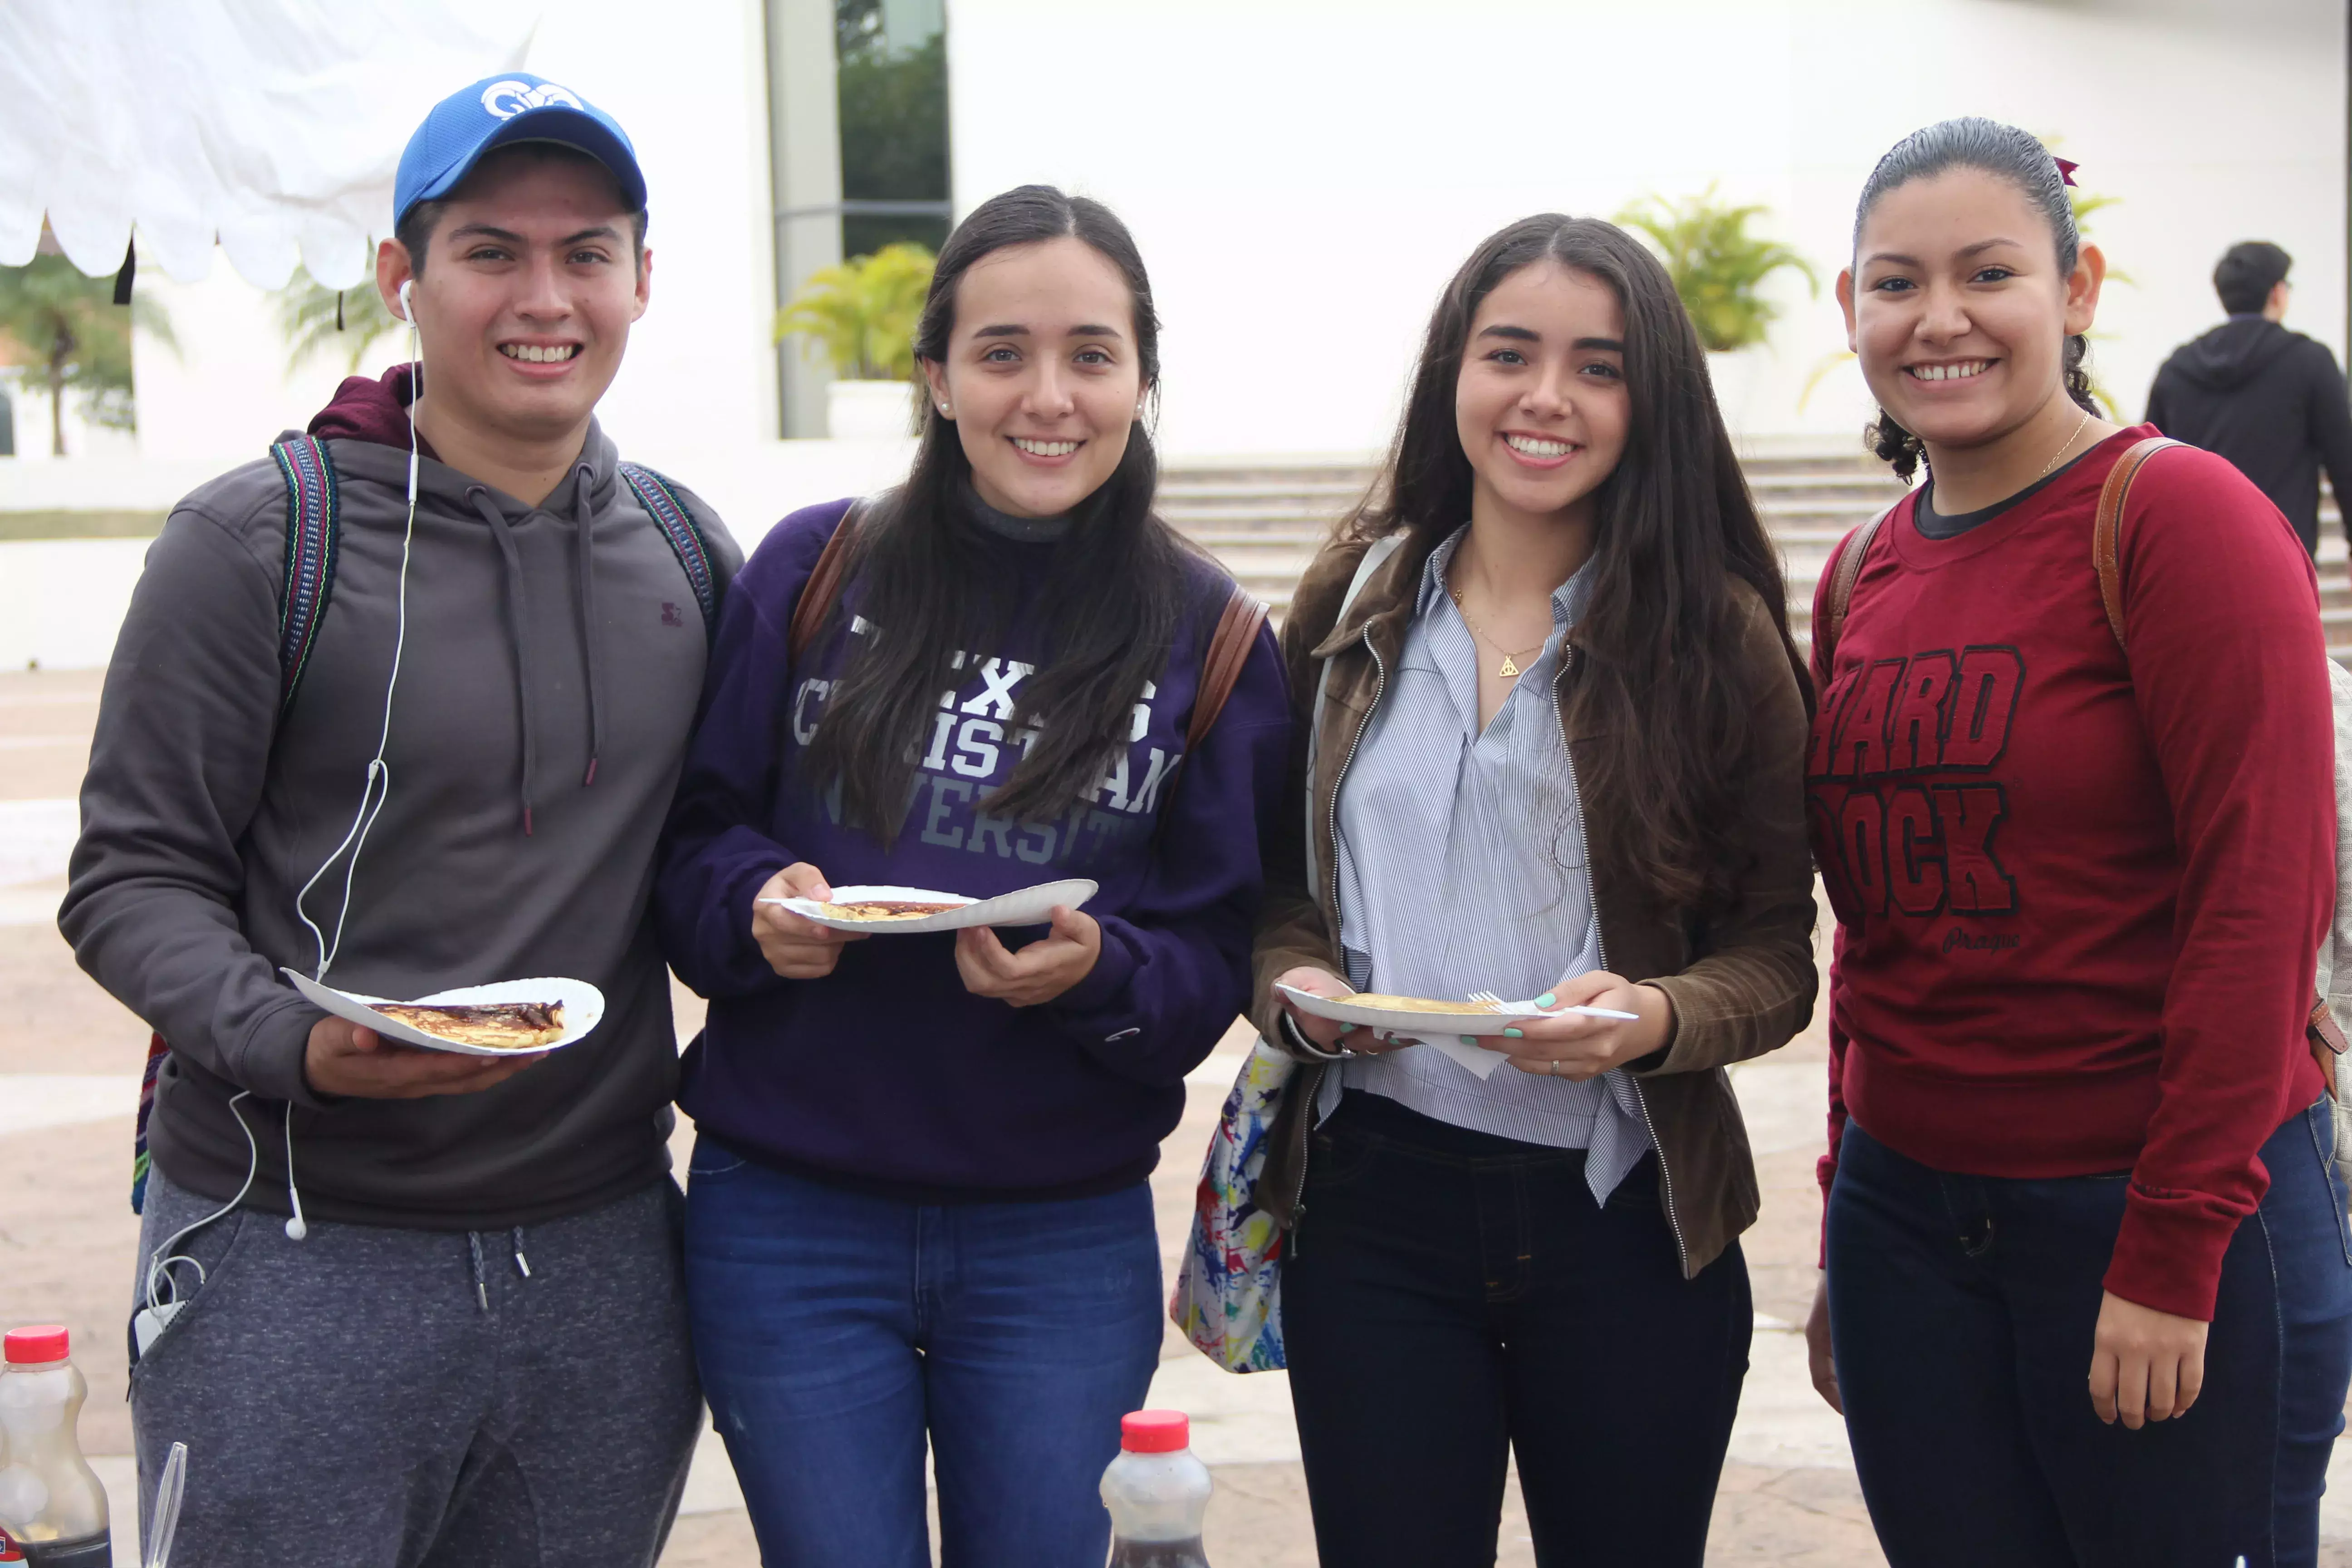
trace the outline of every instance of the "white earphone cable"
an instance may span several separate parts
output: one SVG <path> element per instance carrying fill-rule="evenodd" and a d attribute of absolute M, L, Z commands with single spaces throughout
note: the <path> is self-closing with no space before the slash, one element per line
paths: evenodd
<path fill-rule="evenodd" d="M 311 978 L 321 984 L 338 952 L 348 918 L 357 866 L 367 837 L 390 795 L 391 779 L 385 754 L 405 639 L 406 586 L 418 500 L 419 455 L 414 404 L 420 390 L 421 363 L 410 281 L 402 284 L 398 296 L 407 322 L 411 366 L 411 389 L 407 407 L 410 440 L 406 493 L 407 504 L 398 581 L 395 641 L 378 744 L 368 767 L 361 805 L 348 833 L 297 894 L 296 913 L 313 936 L 320 959 Z M 305 900 L 348 849 L 342 894 L 331 942 L 305 910 Z"/>

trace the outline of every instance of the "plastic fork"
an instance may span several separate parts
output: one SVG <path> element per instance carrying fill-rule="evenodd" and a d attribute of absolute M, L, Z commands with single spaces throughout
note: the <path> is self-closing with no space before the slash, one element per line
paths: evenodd
<path fill-rule="evenodd" d="M 1580 1005 L 1547 1009 L 1539 1008 L 1532 1000 L 1522 1003 L 1508 1003 L 1490 990 L 1469 993 L 1467 1000 L 1486 1004 L 1501 1009 L 1516 1011 L 1523 1009 L 1534 1010 L 1549 1016 L 1573 1015 L 1624 1021 L 1639 1021 L 1639 1015 L 1620 1010 Z"/>

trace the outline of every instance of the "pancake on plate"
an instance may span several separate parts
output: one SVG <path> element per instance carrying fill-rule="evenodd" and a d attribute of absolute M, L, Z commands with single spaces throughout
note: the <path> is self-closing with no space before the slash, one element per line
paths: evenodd
<path fill-rule="evenodd" d="M 562 1003 L 440 1004 L 375 1004 L 373 1011 L 438 1038 L 484 1048 L 521 1051 L 552 1046 L 565 1032 Z"/>
<path fill-rule="evenodd" d="M 970 900 L 945 902 L 927 902 L 906 900 L 874 900 L 851 903 L 826 902 L 821 905 L 822 913 L 829 919 L 866 921 L 917 920 L 965 908 Z"/>
<path fill-rule="evenodd" d="M 1355 994 L 1343 997 L 1331 999 L 1387 1011 L 1432 1014 L 1490 1015 L 1499 1011 L 1495 1004 L 1481 1002 L 1446 1001 L 1379 994 Z"/>

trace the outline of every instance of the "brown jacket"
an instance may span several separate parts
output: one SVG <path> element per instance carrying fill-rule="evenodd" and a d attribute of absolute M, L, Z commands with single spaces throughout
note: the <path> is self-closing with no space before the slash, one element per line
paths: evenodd
<path fill-rule="evenodd" d="M 1815 994 L 1813 881 L 1803 812 L 1802 765 L 1809 722 L 1796 678 L 1761 600 L 1742 583 L 1736 592 L 1761 759 L 1739 796 L 1746 808 L 1738 834 L 1748 865 L 1734 908 L 1704 925 L 1660 904 L 1634 869 L 1612 854 L 1618 803 L 1589 790 L 1583 795 L 1595 908 L 1612 971 L 1667 993 L 1676 1019 L 1671 1043 L 1631 1069 L 1657 1151 L 1665 1203 L 1686 1276 L 1695 1276 L 1754 1221 L 1759 1194 L 1743 1121 L 1723 1068 L 1781 1047 L 1808 1022 Z M 1265 848 L 1266 895 L 1255 950 L 1253 1017 L 1265 1040 L 1284 1044 L 1274 977 L 1302 964 L 1344 974 L 1329 870 L 1337 855 L 1329 830 L 1338 783 L 1401 650 L 1430 549 L 1410 540 L 1375 570 L 1338 626 L 1339 605 L 1368 546 L 1356 541 L 1328 546 L 1305 573 L 1282 632 L 1296 721 L 1286 810 Z M 1286 1227 L 1298 1218 L 1313 1104 L 1327 1064 L 1305 1064 L 1288 1085 L 1256 1197 Z M 1320 736 L 1308 735 L 1324 661 L 1330 666 Z M 1317 840 L 1307 841 L 1309 799 Z M 1564 709 L 1572 662 L 1560 685 Z M 1307 778 L 1311 738 L 1315 777 Z"/>

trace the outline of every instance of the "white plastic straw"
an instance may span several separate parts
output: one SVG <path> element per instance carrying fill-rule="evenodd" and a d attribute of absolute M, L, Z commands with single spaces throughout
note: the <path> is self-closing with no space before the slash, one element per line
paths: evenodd
<path fill-rule="evenodd" d="M 184 1489 L 189 1449 L 184 1442 L 173 1442 L 160 1481 L 149 1533 L 150 1546 L 144 1568 L 167 1568 Z"/>

